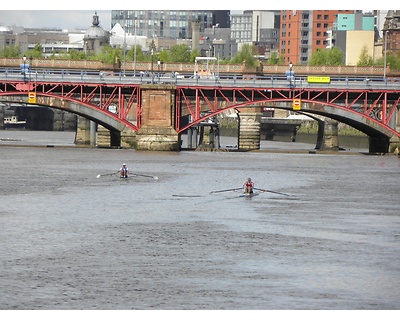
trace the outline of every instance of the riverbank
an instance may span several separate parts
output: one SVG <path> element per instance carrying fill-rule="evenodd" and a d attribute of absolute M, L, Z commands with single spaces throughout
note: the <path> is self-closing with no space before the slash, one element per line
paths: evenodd
<path fill-rule="evenodd" d="M 75 145 L 75 132 L 71 131 L 40 131 L 18 130 L 2 130 L 0 133 L 0 146 L 33 147 L 59 147 L 86 148 L 89 146 L 79 146 Z M 302 134 L 297 137 L 296 142 L 287 141 L 263 140 L 260 141 L 260 150 L 254 150 L 254 152 L 285 153 L 316 153 L 315 148 L 317 136 L 310 134 Z M 322 151 L 322 150 L 317 153 L 344 153 L 348 154 L 352 152 L 355 153 L 368 153 L 368 145 L 356 136 L 354 139 L 348 138 L 343 141 L 341 137 L 339 141 L 342 151 L 332 151 L 328 150 Z M 232 133 L 221 131 L 226 135 L 221 135 L 220 140 L 220 149 L 224 151 L 237 151 L 237 136 L 231 136 Z M 182 144 L 181 146 L 184 151 L 187 147 L 187 135 L 181 135 Z"/>

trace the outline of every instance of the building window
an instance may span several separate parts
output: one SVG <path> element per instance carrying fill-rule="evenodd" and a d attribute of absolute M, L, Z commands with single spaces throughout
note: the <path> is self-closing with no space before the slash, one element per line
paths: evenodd
<path fill-rule="evenodd" d="M 317 28 L 321 28 L 321 23 L 317 23 Z"/>
<path fill-rule="evenodd" d="M 329 16 L 328 15 L 324 15 L 324 20 L 329 20 Z"/>
<path fill-rule="evenodd" d="M 322 15 L 320 14 L 317 15 L 317 20 L 321 20 L 322 19 Z"/>

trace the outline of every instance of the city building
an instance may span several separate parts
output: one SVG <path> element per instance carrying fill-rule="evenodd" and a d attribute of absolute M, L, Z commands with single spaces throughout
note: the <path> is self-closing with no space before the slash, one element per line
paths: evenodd
<path fill-rule="evenodd" d="M 241 45 L 246 44 L 255 45 L 258 54 L 258 58 L 263 59 L 268 59 L 273 51 L 279 54 L 279 43 L 280 11 L 276 10 L 270 11 L 245 11 L 241 14 L 237 14 L 231 15 L 231 39 L 238 44 L 238 49 L 240 50 Z"/>
<path fill-rule="evenodd" d="M 208 11 L 188 11 L 182 10 L 178 11 L 160 10 L 112 10 L 111 15 L 111 27 L 118 23 L 125 29 L 127 33 L 153 38 L 157 37 L 179 39 L 191 39 L 193 30 L 193 22 L 197 21 L 199 24 L 200 32 L 203 32 L 206 28 L 210 28 L 217 25 L 222 28 L 229 28 L 230 14 L 230 10 Z"/>
<path fill-rule="evenodd" d="M 282 10 L 280 20 L 280 54 L 284 59 L 285 63 L 289 63 L 306 65 L 314 52 L 318 49 L 325 49 L 328 44 L 328 31 L 333 25 L 339 13 L 354 13 L 354 10 Z"/>
<path fill-rule="evenodd" d="M 388 53 L 392 54 L 396 56 L 400 54 L 400 10 L 388 10 L 385 21 L 383 27 L 383 36 L 384 40 L 383 53 L 385 55 Z"/>
<path fill-rule="evenodd" d="M 100 25 L 99 17 L 96 12 L 93 17 L 92 26 L 86 30 L 85 34 L 83 38 L 84 45 L 84 49 L 85 53 L 89 54 L 96 53 L 100 53 L 105 44 L 109 44 L 109 32 L 105 31 Z"/>
<path fill-rule="evenodd" d="M 373 58 L 375 55 L 375 44 L 378 40 L 378 33 L 376 33 L 375 24 L 375 17 L 370 13 L 365 14 L 360 11 L 353 13 L 339 13 L 335 21 L 332 26 L 328 31 L 327 48 L 338 47 L 344 54 L 344 59 L 343 63 L 346 65 L 356 65 L 359 61 L 361 54 L 364 53 Z"/>

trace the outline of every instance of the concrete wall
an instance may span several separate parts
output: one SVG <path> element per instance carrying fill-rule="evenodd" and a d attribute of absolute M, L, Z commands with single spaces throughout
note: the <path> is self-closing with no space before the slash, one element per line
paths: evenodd
<path fill-rule="evenodd" d="M 374 56 L 374 31 L 358 30 L 354 30 L 350 31 L 347 31 L 346 38 L 346 46 L 345 57 L 346 65 L 356 65 L 364 48 L 368 49 L 367 50 L 367 54 L 372 57 Z"/>

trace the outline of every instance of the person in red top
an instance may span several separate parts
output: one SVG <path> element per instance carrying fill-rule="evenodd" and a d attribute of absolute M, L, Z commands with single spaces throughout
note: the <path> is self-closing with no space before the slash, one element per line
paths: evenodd
<path fill-rule="evenodd" d="M 250 194 L 253 193 L 254 184 L 251 179 L 252 178 L 248 178 L 244 184 L 243 187 L 244 187 L 244 191 L 246 194 Z"/>

